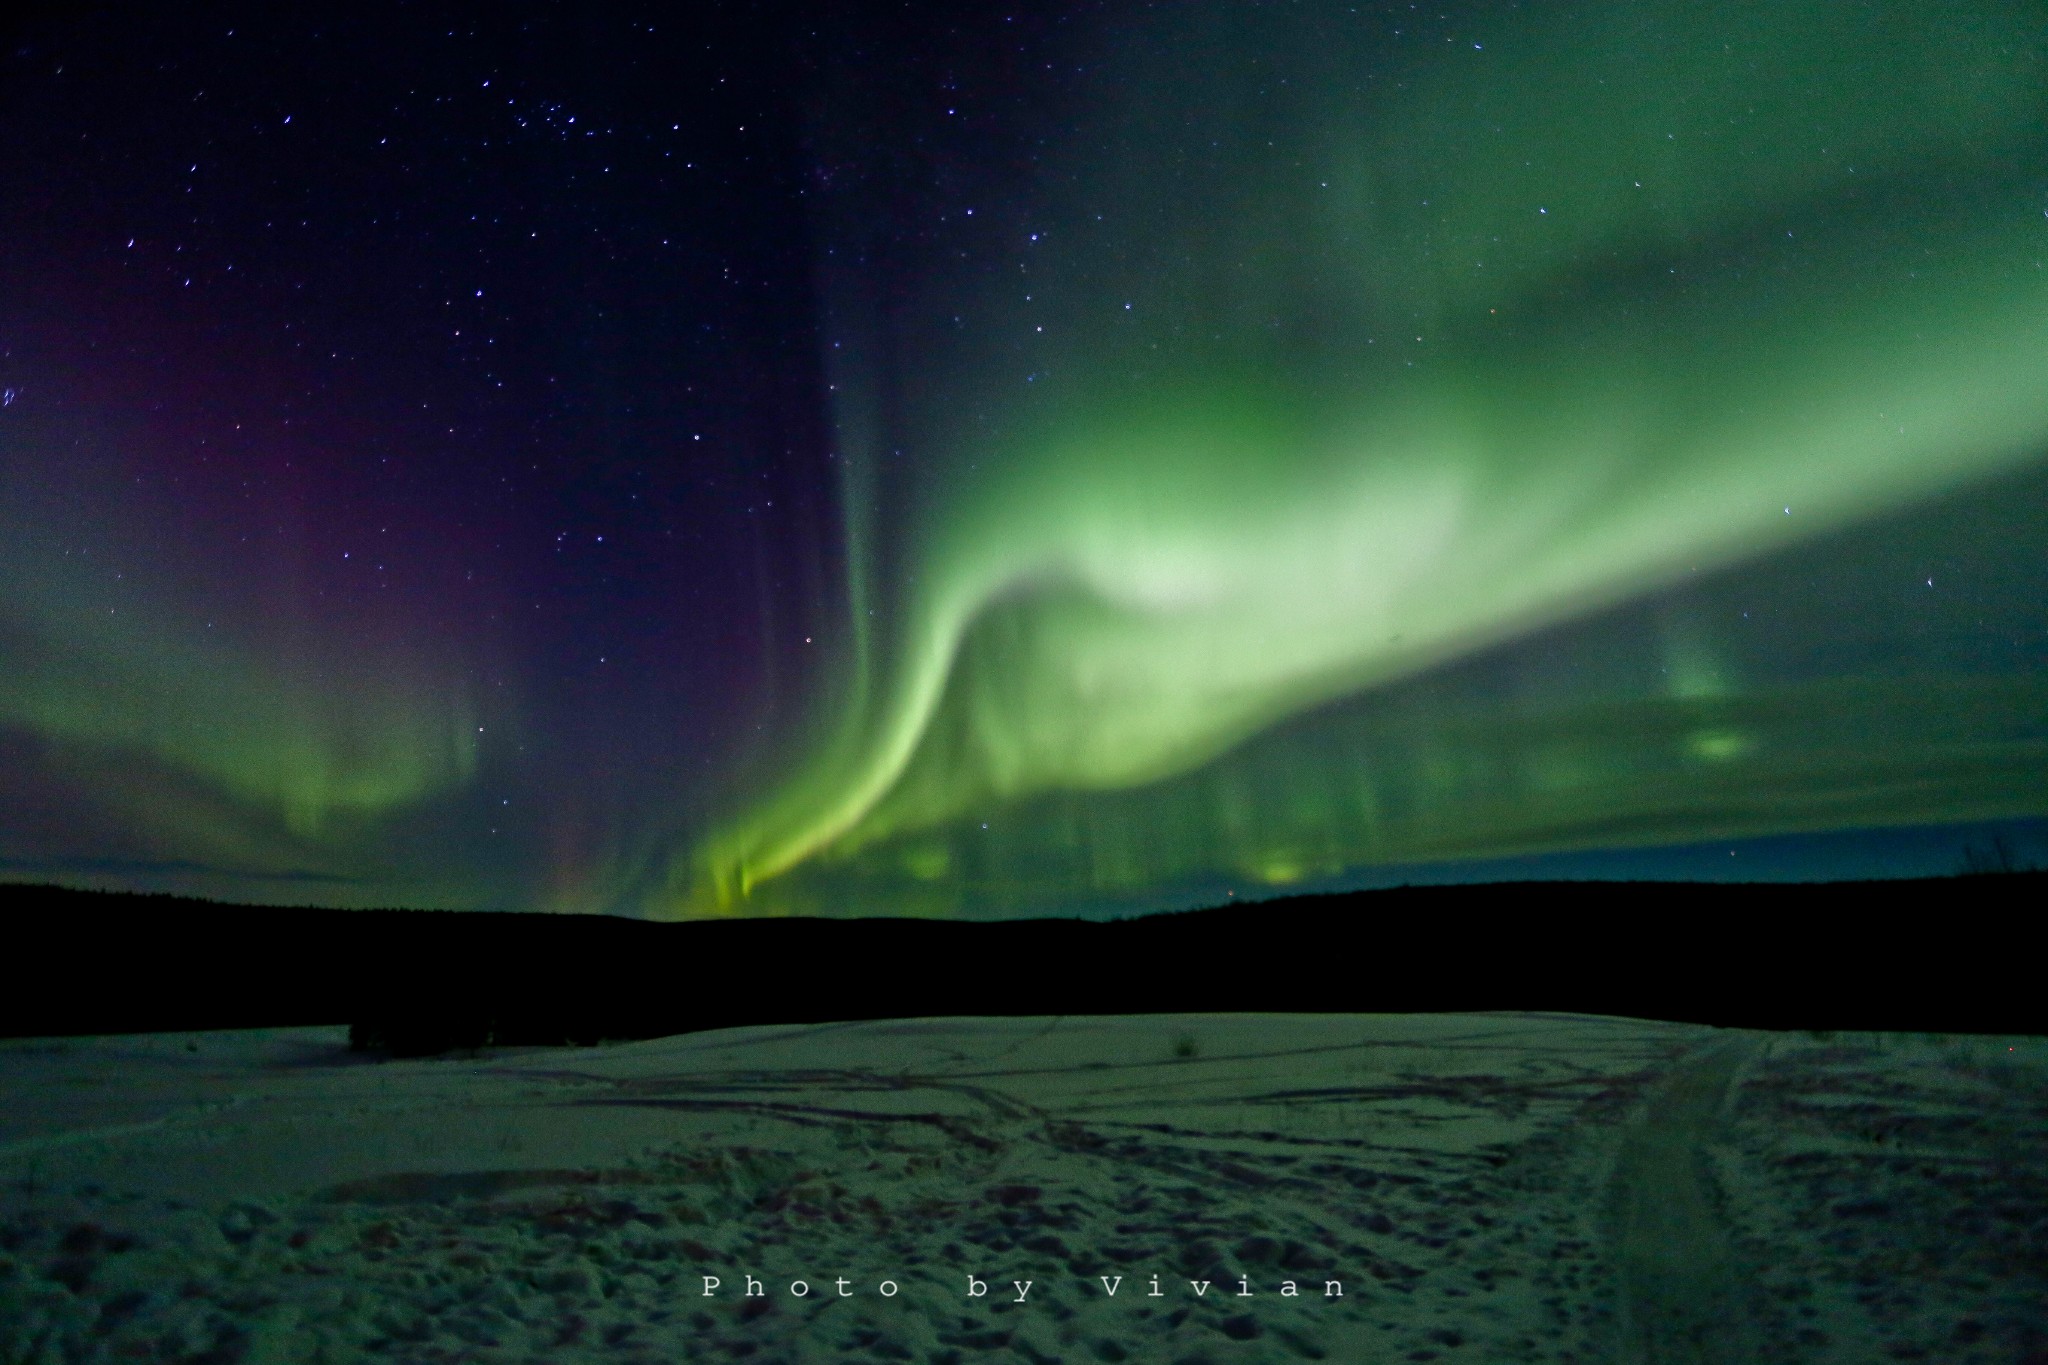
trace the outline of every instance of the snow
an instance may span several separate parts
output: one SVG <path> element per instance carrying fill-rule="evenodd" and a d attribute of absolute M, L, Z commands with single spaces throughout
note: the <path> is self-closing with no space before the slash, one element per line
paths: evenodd
<path fill-rule="evenodd" d="M 2039 1314 L 2048 1230 L 2048 1154 L 2040 1140 L 2048 1056 L 2043 1040 L 1814 1038 L 1561 1014 L 1143 1016 L 911 1020 L 718 1031 L 624 1045 L 379 1062 L 348 1053 L 342 1029 L 0 1041 L 0 1360 L 487 1361 L 1587 1361 L 1637 1358 L 1663 1334 L 1705 1333 L 1666 1358 L 1707 1360 L 1738 1338 L 1761 1360 L 2016 1360 L 2048 1344 Z M 1654 1265 L 1691 1257 L 1711 1273 L 1658 1280 Z"/>

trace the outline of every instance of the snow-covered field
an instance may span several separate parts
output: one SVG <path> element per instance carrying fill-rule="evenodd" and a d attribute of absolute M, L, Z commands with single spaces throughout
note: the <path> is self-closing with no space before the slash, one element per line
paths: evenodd
<path fill-rule="evenodd" d="M 733 1030 L 610 1047 L 377 1063 L 348 1054 L 342 1029 L 0 1042 L 0 1361 L 540 1361 L 975 1362 L 1828 1361 L 2048 1361 L 2048 1039 L 1783 1036 L 1554 1014 L 954 1018 Z"/>

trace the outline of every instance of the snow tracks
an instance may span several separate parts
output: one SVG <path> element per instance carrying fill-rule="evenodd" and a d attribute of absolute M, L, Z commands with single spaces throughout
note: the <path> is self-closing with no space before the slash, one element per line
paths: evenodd
<path fill-rule="evenodd" d="M 1748 1035 L 1715 1041 L 1681 1061 L 1623 1134 L 1610 1187 L 1613 1258 L 1621 1279 L 1619 1360 L 1626 1365 L 1746 1365 L 1755 1358 L 1727 1231 L 1717 1210 L 1703 1146 L 1719 1126 L 1734 1078 L 1757 1045 Z"/>

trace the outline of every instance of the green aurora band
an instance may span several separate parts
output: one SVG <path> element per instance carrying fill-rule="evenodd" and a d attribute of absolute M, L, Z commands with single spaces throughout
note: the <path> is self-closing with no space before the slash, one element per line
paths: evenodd
<path fill-rule="evenodd" d="M 1628 3 L 1557 17 L 1503 9 L 1407 36 L 1334 7 L 1171 6 L 1076 49 L 1102 95 L 1029 115 L 1066 135 L 988 216 L 1041 233 L 1004 271 L 951 263 L 936 246 L 908 301 L 884 314 L 853 266 L 827 263 L 827 291 L 846 342 L 833 374 L 848 479 L 850 635 L 815 729 L 790 742 L 801 759 L 774 791 L 670 863 L 644 907 L 655 913 L 983 913 L 1244 876 L 1272 886 L 1372 863 L 2043 810 L 2040 687 L 2032 677 L 1982 681 L 1933 704 L 1914 686 L 1855 676 L 1776 688 L 1742 685 L 1681 621 L 1659 635 L 1661 690 L 1528 717 L 1498 708 L 1418 711 L 1414 680 L 1506 644 L 2016 472 L 2048 452 L 2048 75 L 2039 5 Z M 863 204 L 851 193 L 827 224 L 837 263 L 856 259 Z M 858 146 L 860 110 L 833 108 L 840 136 Z"/>
<path fill-rule="evenodd" d="M 9 805 L 8 833 L 80 857 L 234 870 L 233 891 L 281 902 L 388 904 L 415 895 L 445 904 L 469 904 L 477 893 L 458 870 L 416 862 L 395 886 L 388 832 L 471 783 L 479 764 L 480 711 L 453 657 L 422 644 L 422 632 L 373 614 L 317 613 L 306 564 L 268 550 L 250 558 L 263 570 L 242 580 L 196 573 L 186 565 L 231 562 L 223 552 L 193 554 L 192 515 L 121 471 L 125 444 L 65 425 L 18 423 L 0 458 L 0 507 L 9 533 L 0 543 L 0 728 L 36 737 L 34 770 L 83 810 L 44 829 L 34 800 L 0 784 Z"/>

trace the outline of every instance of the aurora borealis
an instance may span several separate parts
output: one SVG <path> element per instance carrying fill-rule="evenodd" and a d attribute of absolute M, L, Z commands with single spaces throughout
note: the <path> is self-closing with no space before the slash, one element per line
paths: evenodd
<path fill-rule="evenodd" d="M 436 15 L 374 9 L 337 22 L 203 13 L 51 22 L 11 42 L 0 209 L 0 876 L 271 901 L 693 914 L 1092 914 L 1543 856 L 1694 875 L 1700 845 L 1772 843 L 1778 872 L 1841 876 L 1858 832 L 2041 820 L 2048 793 L 2048 11 L 2038 4 L 1657 3 L 1545 14 L 1511 6 L 1087 6 L 1009 15 L 986 7 Z"/>

